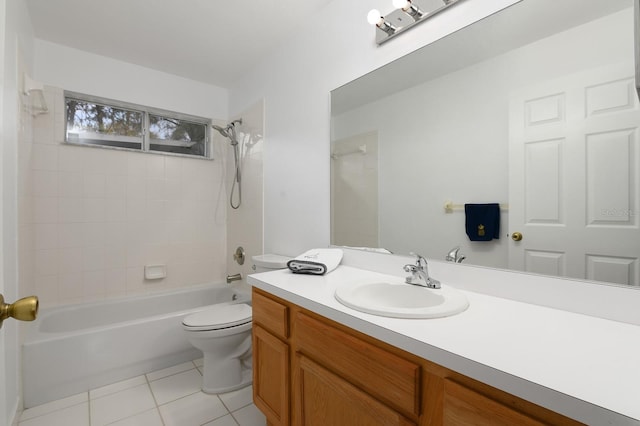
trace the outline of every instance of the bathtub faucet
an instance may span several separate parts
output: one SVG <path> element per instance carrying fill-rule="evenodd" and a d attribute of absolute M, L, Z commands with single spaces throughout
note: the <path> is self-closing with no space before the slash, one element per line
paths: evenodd
<path fill-rule="evenodd" d="M 227 284 L 231 284 L 234 281 L 238 281 L 242 279 L 242 275 L 239 273 L 231 275 L 227 275 L 226 280 Z"/>

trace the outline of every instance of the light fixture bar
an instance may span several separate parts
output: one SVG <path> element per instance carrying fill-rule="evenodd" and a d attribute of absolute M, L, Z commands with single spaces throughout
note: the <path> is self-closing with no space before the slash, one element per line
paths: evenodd
<path fill-rule="evenodd" d="M 420 3 L 429 4 L 427 0 L 393 0 L 393 4 L 398 8 L 383 17 L 376 9 L 369 12 L 368 19 L 369 23 L 376 26 L 376 43 L 380 45 L 415 26 L 416 25 L 444 11 L 454 5 L 463 0 L 441 0 L 443 5 L 436 9 L 430 10 L 423 8 Z"/>

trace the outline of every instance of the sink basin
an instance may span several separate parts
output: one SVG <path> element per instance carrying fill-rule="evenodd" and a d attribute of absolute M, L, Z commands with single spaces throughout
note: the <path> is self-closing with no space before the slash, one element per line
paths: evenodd
<path fill-rule="evenodd" d="M 465 295 L 450 287 L 443 285 L 441 289 L 433 289 L 407 284 L 400 279 L 396 282 L 392 281 L 370 282 L 358 282 L 341 286 L 335 291 L 335 298 L 343 305 L 362 312 L 381 316 L 401 318 L 436 318 L 454 315 L 464 311 L 468 306 L 468 301 Z"/>

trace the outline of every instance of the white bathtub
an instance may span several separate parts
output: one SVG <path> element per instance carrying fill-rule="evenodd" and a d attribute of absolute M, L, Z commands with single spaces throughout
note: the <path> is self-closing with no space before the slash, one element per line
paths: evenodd
<path fill-rule="evenodd" d="M 182 317 L 214 304 L 248 302 L 251 297 L 246 293 L 240 293 L 225 284 L 210 284 L 176 291 L 139 296 L 123 299 L 43 309 L 35 322 L 28 325 L 22 352 L 24 403 L 25 409 L 37 405 L 201 357 L 201 353 L 188 343 L 181 327 Z M 235 293 L 237 300 L 232 302 Z"/>

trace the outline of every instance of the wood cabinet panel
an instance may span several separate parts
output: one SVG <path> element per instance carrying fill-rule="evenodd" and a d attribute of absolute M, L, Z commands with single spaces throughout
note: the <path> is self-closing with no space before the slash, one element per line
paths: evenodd
<path fill-rule="evenodd" d="M 443 412 L 444 422 L 444 426 L 510 426 L 514 425 L 525 426 L 541 426 L 545 424 L 533 418 L 519 412 L 488 397 L 463 386 L 451 380 L 444 380 L 444 407 Z"/>
<path fill-rule="evenodd" d="M 289 308 L 285 305 L 266 296 L 254 289 L 252 295 L 252 316 L 253 322 L 261 325 L 261 326 L 282 339 L 287 339 L 289 336 Z"/>
<path fill-rule="evenodd" d="M 290 367 L 289 346 L 259 326 L 254 325 L 252 338 L 253 344 L 253 397 L 255 405 L 265 414 L 270 424 L 274 426 L 284 426 L 289 424 L 290 408 L 289 404 L 290 396 L 289 388 L 290 384 Z"/>
<path fill-rule="evenodd" d="M 357 386 L 406 415 L 416 417 L 420 415 L 420 366 L 370 343 L 337 329 L 329 324 L 322 322 L 299 312 L 296 316 L 295 344 L 297 349 L 312 358 L 320 364 L 328 366 L 335 372 Z"/>
<path fill-rule="evenodd" d="M 404 426 L 415 425 L 415 423 L 405 418 L 399 413 L 388 407 L 339 376 L 300 354 L 297 358 L 295 395 L 296 399 L 296 424 L 307 426 L 345 425 L 356 426 L 374 426 L 378 425 L 395 426 Z"/>

